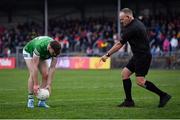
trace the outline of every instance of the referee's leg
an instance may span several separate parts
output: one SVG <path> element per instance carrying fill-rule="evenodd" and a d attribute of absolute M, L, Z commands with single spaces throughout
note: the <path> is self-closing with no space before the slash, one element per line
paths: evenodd
<path fill-rule="evenodd" d="M 127 102 L 128 101 L 132 101 L 132 97 L 131 92 L 132 85 L 130 77 L 133 73 L 126 67 L 122 70 L 121 74 L 121 78 L 122 76 L 124 90 Z"/>
<path fill-rule="evenodd" d="M 121 75 L 123 82 L 123 86 L 125 94 L 125 98 L 126 97 L 124 101 L 119 105 L 117 106 L 120 107 L 132 107 L 134 106 L 134 102 L 132 98 L 131 92 L 132 84 L 130 78 L 130 77 L 134 72 L 134 67 L 135 69 L 134 64 L 134 60 L 132 57 L 124 69 L 122 70 Z"/>
<path fill-rule="evenodd" d="M 149 81 L 145 79 L 145 77 L 148 72 L 150 66 L 151 60 L 150 56 L 149 58 L 148 56 L 147 58 L 136 60 L 135 67 L 135 71 L 137 83 L 138 85 L 152 92 L 157 94 L 160 98 L 159 104 L 158 107 L 164 107 L 170 99 L 172 97 L 165 92 L 159 89 L 156 85 Z"/>

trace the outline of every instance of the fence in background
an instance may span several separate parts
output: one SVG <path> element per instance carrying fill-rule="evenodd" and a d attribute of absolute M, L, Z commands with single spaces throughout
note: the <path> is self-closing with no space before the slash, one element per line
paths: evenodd
<path fill-rule="evenodd" d="M 80 53 L 68 53 L 66 54 L 61 54 L 58 59 L 57 68 L 68 69 L 100 69 L 119 68 L 123 68 L 128 62 L 131 56 L 132 55 L 126 54 L 128 53 L 122 54 L 117 53 L 110 58 L 112 59 L 107 61 L 109 62 L 103 64 L 99 64 L 99 57 L 88 57 L 84 55 L 86 54 Z M 174 53 L 165 53 L 158 56 L 154 56 L 152 59 L 151 68 L 166 69 L 180 69 L 180 52 L 176 52 Z M 14 58 L 0 58 L 0 69 L 6 69 L 8 68 L 7 66 L 11 64 L 13 66 L 9 67 L 10 68 L 26 68 L 25 62 L 23 58 L 22 51 L 22 47 L 17 47 L 16 50 L 16 54 L 10 55 Z M 3 67 L 1 67 L 1 65 L 6 65 Z"/>

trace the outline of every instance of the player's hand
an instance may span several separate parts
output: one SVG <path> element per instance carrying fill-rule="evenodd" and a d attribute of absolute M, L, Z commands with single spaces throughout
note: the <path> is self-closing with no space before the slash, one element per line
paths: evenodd
<path fill-rule="evenodd" d="M 34 93 L 36 96 L 39 89 L 39 85 L 34 85 L 33 88 Z"/>
<path fill-rule="evenodd" d="M 44 88 L 50 90 L 52 88 L 50 87 L 52 86 L 48 85 Z"/>
<path fill-rule="evenodd" d="M 44 88 L 47 89 L 48 89 L 48 90 L 51 95 L 51 85 L 48 85 Z"/>
<path fill-rule="evenodd" d="M 101 57 L 99 62 L 102 62 L 100 61 L 106 62 L 106 61 L 108 58 L 108 56 L 106 55 L 104 55 Z"/>

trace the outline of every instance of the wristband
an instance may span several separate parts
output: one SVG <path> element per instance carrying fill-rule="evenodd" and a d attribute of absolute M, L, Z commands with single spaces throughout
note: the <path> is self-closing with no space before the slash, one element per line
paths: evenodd
<path fill-rule="evenodd" d="M 108 53 L 105 55 L 108 57 L 110 57 L 110 54 Z"/>

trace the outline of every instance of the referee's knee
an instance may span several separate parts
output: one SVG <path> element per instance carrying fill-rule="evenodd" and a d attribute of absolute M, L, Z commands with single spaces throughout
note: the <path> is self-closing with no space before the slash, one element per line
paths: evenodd
<path fill-rule="evenodd" d="M 129 79 L 130 76 L 127 74 L 125 73 L 127 72 L 122 71 L 121 74 L 122 80 Z"/>
<path fill-rule="evenodd" d="M 136 80 L 137 85 L 142 86 L 144 86 L 145 82 L 146 81 L 144 77 L 137 77 Z"/>

